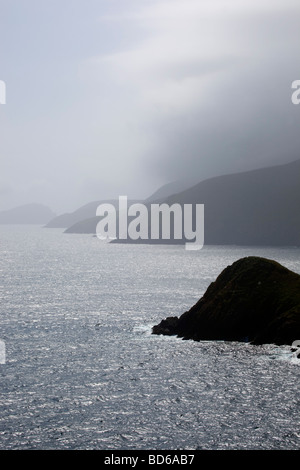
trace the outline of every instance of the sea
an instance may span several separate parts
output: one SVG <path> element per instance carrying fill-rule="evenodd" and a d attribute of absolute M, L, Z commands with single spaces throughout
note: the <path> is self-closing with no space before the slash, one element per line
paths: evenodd
<path fill-rule="evenodd" d="M 184 246 L 108 244 L 91 235 L 65 234 L 62 229 L 49 229 L 38 226 L 2 226 L 0 230 L 0 342 L 5 349 L 0 366 L 0 449 L 5 450 L 236 450 L 298 450 L 300 441 L 300 397 L 299 393 L 300 361 L 289 345 L 281 346 L 270 345 L 256 346 L 245 343 L 214 341 L 197 342 L 151 334 L 151 327 L 168 316 L 180 315 L 194 305 L 222 270 L 239 258 L 255 255 L 273 259 L 300 274 L 300 249 L 296 247 L 265 247 L 205 246 L 199 251 L 186 251 Z"/>

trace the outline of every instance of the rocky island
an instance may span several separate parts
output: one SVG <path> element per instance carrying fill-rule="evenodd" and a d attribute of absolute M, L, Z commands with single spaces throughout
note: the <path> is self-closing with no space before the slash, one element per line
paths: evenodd
<path fill-rule="evenodd" d="M 265 344 L 290 345 L 296 340 L 300 340 L 300 275 L 288 269 L 275 261 L 259 257 L 252 256 L 239 259 L 222 271 L 215 281 L 211 283 L 202 298 L 188 311 L 184 313 L 179 317 L 168 317 L 152 328 L 152 334 L 175 335 L 184 339 L 190 339 L 198 341 L 207 340 L 245 341 L 254 344 Z"/>

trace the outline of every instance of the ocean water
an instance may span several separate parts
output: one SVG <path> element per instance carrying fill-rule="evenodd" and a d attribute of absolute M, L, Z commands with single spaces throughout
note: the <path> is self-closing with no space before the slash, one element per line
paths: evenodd
<path fill-rule="evenodd" d="M 227 265 L 244 256 L 255 255 L 274 259 L 296 272 L 300 272 L 300 248 L 223 247 L 205 246 L 202 250 L 190 252 L 179 246 L 160 246 L 108 245 L 89 235 L 63 234 L 61 230 L 24 226 L 0 226 L 0 339 L 5 345 L 5 363 L 0 365 L 0 449 L 176 449 L 298 449 L 300 438 L 299 362 L 288 346 L 278 347 L 271 345 L 257 346 L 227 342 L 196 342 L 170 337 L 151 335 L 151 327 L 168 315 L 179 315 L 191 307 L 203 294 L 208 286 Z"/>

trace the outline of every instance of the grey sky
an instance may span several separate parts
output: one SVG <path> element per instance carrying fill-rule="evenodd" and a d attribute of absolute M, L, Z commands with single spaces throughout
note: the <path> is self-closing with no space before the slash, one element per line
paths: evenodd
<path fill-rule="evenodd" d="M 43 202 L 58 213 L 74 209 L 92 200 L 115 197 L 125 194 L 129 197 L 146 197 L 164 183 L 183 178 L 203 179 L 207 177 L 281 163 L 300 158 L 300 107 L 291 103 L 291 82 L 299 78 L 300 10 L 299 0 L 159 0 L 50 0 L 0 0 L 0 79 L 7 83 L 7 105 L 0 105 L 0 210 L 28 202 Z"/>

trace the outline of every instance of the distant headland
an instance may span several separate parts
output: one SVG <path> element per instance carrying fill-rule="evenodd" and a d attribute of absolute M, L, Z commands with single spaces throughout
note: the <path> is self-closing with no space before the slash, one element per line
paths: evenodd
<path fill-rule="evenodd" d="M 18 206 L 8 210 L 0 211 L 0 224 L 20 224 L 29 225 L 33 224 L 39 225 L 43 225 L 47 223 L 55 217 L 55 213 L 47 206 L 37 203 L 31 203 Z"/>
<path fill-rule="evenodd" d="M 203 204 L 205 209 L 204 226 L 204 245 L 274 246 L 300 246 L 300 159 L 289 163 L 245 172 L 230 174 L 207 179 L 188 187 L 184 185 L 167 185 L 143 201 L 129 201 L 130 205 L 134 202 L 143 202 L 146 206 L 152 203 L 161 204 L 166 204 L 170 207 L 174 204 L 187 205 Z M 113 201 L 95 201 L 80 208 L 74 212 L 56 217 L 48 223 L 47 227 L 59 227 L 64 228 L 66 233 L 85 233 L 95 235 L 100 218 L 96 214 L 97 207 L 104 202 L 117 203 Z M 149 232 L 148 239 L 135 239 L 116 240 L 112 243 L 183 244 L 189 241 L 184 238 L 176 240 L 174 236 L 170 236 L 169 240 L 151 238 L 151 225 L 149 222 Z"/>

